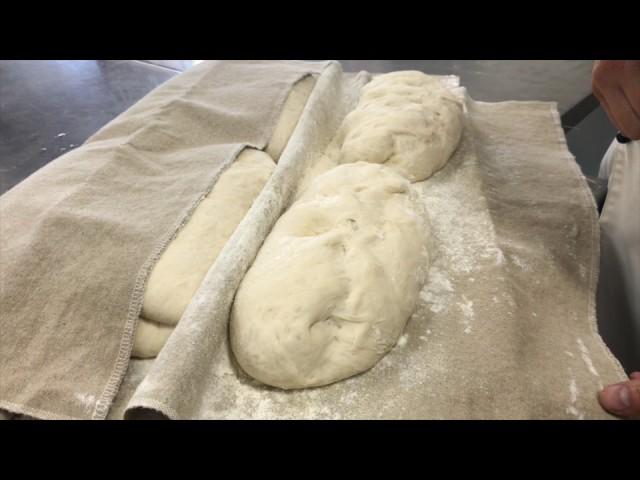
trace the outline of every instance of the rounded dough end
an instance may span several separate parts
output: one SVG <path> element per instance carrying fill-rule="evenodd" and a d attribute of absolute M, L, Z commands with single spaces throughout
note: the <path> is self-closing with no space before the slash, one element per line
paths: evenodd
<path fill-rule="evenodd" d="M 419 206 L 410 183 L 388 167 L 362 162 L 339 166 L 316 178 L 303 194 L 277 222 L 240 285 L 231 313 L 230 340 L 235 358 L 246 373 L 263 383 L 285 389 L 305 388 L 329 384 L 360 373 L 372 367 L 395 345 L 416 305 L 429 263 L 429 227 L 424 212 Z"/>
<path fill-rule="evenodd" d="M 390 73 L 377 77 L 364 87 L 357 108 L 347 115 L 338 135 L 343 139 L 340 149 L 340 163 L 363 161 L 386 164 L 413 182 L 423 181 L 443 167 L 456 149 L 463 132 L 463 104 L 438 78 L 414 71 Z"/>

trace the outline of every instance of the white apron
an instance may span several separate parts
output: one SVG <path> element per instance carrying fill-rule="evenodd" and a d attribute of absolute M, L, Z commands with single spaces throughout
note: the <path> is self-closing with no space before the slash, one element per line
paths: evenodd
<path fill-rule="evenodd" d="M 605 155 L 601 164 L 599 176 L 608 180 L 608 192 L 600 220 L 601 232 L 601 267 L 597 301 L 599 330 L 604 340 L 628 372 L 640 371 L 640 140 L 623 144 L 614 139 Z"/>

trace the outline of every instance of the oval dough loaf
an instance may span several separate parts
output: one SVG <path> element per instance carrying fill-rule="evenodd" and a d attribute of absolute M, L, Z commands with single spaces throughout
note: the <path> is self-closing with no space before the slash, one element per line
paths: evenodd
<path fill-rule="evenodd" d="M 176 324 L 211 266 L 231 235 L 247 212 L 273 172 L 275 165 L 268 154 L 254 149 L 245 149 L 239 154 L 237 159 L 222 173 L 210 193 L 201 202 L 188 222 L 169 245 L 151 272 L 145 293 L 142 315 L 144 319 L 171 326 Z"/>
<path fill-rule="evenodd" d="M 463 112 L 462 101 L 454 96 L 438 78 L 415 71 L 403 71 L 378 76 L 364 87 L 357 107 L 347 115 L 336 136 L 339 146 L 339 163 L 363 161 L 384 164 L 392 168 L 413 182 L 425 180 L 445 165 L 457 147 L 461 137 Z"/>
<path fill-rule="evenodd" d="M 419 292 L 424 282 L 429 262 L 429 230 L 426 214 L 422 209 L 409 182 L 386 166 L 359 162 L 338 166 L 316 178 L 276 224 L 240 285 L 232 310 L 230 328 L 230 340 L 234 355 L 242 369 L 261 382 L 286 389 L 325 385 L 367 370 L 395 345 L 416 305 Z"/>

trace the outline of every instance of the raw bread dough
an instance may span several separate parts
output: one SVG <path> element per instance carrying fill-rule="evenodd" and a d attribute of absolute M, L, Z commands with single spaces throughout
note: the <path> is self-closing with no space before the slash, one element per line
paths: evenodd
<path fill-rule="evenodd" d="M 236 359 L 244 371 L 261 382 L 286 389 L 325 385 L 367 370 L 395 345 L 415 307 L 429 264 L 429 229 L 427 217 L 409 182 L 391 169 L 382 165 L 360 162 L 338 166 L 316 178 L 285 214 L 278 220 L 239 287 L 232 310 L 230 328 L 230 341 Z"/>
<path fill-rule="evenodd" d="M 293 87 L 287 98 L 283 107 L 282 112 L 268 145 L 265 150 L 273 159 L 277 163 L 292 134 L 296 126 L 316 81 L 316 80 L 311 74 L 296 83 Z"/>
<path fill-rule="evenodd" d="M 278 160 L 296 126 L 316 81 L 314 77 L 310 75 L 295 83 L 284 104 L 280 117 L 264 153 L 254 149 L 245 149 L 236 160 L 220 177 L 210 194 L 200 203 L 187 223 L 165 251 L 152 271 L 147 284 L 141 316 L 135 338 L 132 356 L 140 358 L 151 358 L 157 355 L 182 315 L 215 259 L 262 189 L 275 168 L 274 161 Z"/>
<path fill-rule="evenodd" d="M 218 254 L 244 216 L 274 170 L 274 158 L 279 157 L 296 125 L 316 79 L 309 75 L 295 84 L 284 105 L 281 115 L 265 153 L 252 149 L 245 149 L 231 166 L 222 174 L 211 192 L 197 207 L 189 221 L 163 254 L 151 273 L 145 294 L 143 311 L 141 316 L 145 319 L 168 325 L 175 325 Z"/>
<path fill-rule="evenodd" d="M 319 174 L 340 164 L 362 161 L 386 164 L 412 181 L 424 180 L 444 165 L 458 145 L 462 129 L 462 104 L 438 79 L 419 72 L 408 71 L 388 74 L 378 77 L 364 87 L 357 108 L 348 115 L 325 154 L 301 183 L 300 193 Z M 243 165 L 242 155 L 255 155 L 248 148 L 221 177 L 211 194 L 196 210 L 189 222 L 169 246 L 152 272 L 145 295 L 140 324 L 148 320 L 175 326 L 213 262 L 265 184 L 273 168 Z M 295 128 L 315 83 L 315 78 L 308 76 L 295 84 L 286 101 L 271 139 L 265 150 L 277 161 Z M 138 342 L 143 342 L 143 333 L 136 337 Z M 220 211 L 231 212 L 221 217 Z M 134 347 L 134 356 L 140 353 Z M 234 178 L 227 181 L 225 175 Z"/>
<path fill-rule="evenodd" d="M 304 173 L 297 189 L 296 197 L 300 196 L 314 178 L 342 163 L 362 161 L 384 164 L 392 168 L 413 182 L 424 181 L 445 165 L 455 150 L 461 138 L 463 127 L 463 100 L 450 91 L 439 78 L 415 71 L 400 71 L 379 76 L 363 87 L 361 97 L 355 109 L 346 116 L 338 131 L 325 151 Z"/>
<path fill-rule="evenodd" d="M 177 323 L 216 258 L 265 185 L 276 166 L 268 154 L 258 150 L 247 148 L 240 153 L 238 157 L 221 175 L 208 196 L 203 199 L 188 222 L 169 245 L 151 272 L 145 293 L 141 317 L 159 323 L 172 326 Z"/>
<path fill-rule="evenodd" d="M 391 167 L 413 182 L 425 180 L 445 165 L 459 143 L 463 127 L 463 113 L 462 100 L 454 96 L 438 78 L 416 71 L 402 71 L 378 76 L 364 87 L 357 107 L 347 115 L 336 136 L 339 152 L 338 163 L 364 161 L 384 164 Z"/>
<path fill-rule="evenodd" d="M 142 319 L 139 319 L 138 326 L 135 333 L 132 355 L 137 358 L 155 358 L 166 342 L 172 332 L 174 327 L 160 324 Z"/>

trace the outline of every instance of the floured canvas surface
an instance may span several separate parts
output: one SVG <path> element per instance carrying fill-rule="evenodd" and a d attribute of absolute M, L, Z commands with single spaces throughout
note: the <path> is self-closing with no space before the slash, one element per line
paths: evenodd
<path fill-rule="evenodd" d="M 175 233 L 214 184 L 220 173 L 246 145 L 264 149 L 291 86 L 306 75 L 320 72 L 326 64 L 306 62 L 226 61 L 205 62 L 165 83 L 91 137 L 84 145 L 51 163 L 0 197 L 1 238 L 0 299 L 3 312 L 0 345 L 0 408 L 41 418 L 105 418 L 129 362 L 132 335 L 142 303 L 142 295 L 149 271 Z"/>
<path fill-rule="evenodd" d="M 294 185 L 321 155 L 341 120 L 327 122 L 338 101 L 345 112 L 354 107 L 358 89 L 368 78 L 363 74 L 357 82 L 347 83 L 339 70 L 319 78 L 317 93 L 294 135 L 295 145 L 283 155 L 282 163 L 226 253 L 226 260 L 209 274 L 174 335 L 129 401 L 127 415 L 134 419 L 145 407 L 172 418 L 573 418 L 611 418 L 597 404 L 596 393 L 603 385 L 623 379 L 625 375 L 598 335 L 595 327 L 594 292 L 597 275 L 598 242 L 597 213 L 585 182 L 566 147 L 554 104 L 535 102 L 478 103 L 468 99 L 463 139 L 450 163 L 430 179 L 416 185 L 429 212 L 436 241 L 433 264 L 417 310 L 395 349 L 368 372 L 328 386 L 287 392 L 265 386 L 247 377 L 235 364 L 227 342 L 228 315 L 235 289 L 249 262 L 234 269 L 231 261 L 254 256 L 257 250 L 246 237 L 266 236 L 270 227 L 257 219 L 269 217 L 273 223 L 295 189 Z M 223 296 L 209 293 L 230 279 L 235 283 Z M 206 345 L 188 347 L 196 337 L 205 338 Z"/>
<path fill-rule="evenodd" d="M 415 184 L 430 215 L 434 244 L 433 263 L 417 309 L 396 347 L 368 372 L 325 387 L 288 391 L 269 388 L 247 377 L 235 364 L 228 346 L 228 319 L 236 288 L 276 220 L 291 202 L 304 175 L 312 169 L 344 119 L 357 103 L 362 86 L 372 78 L 365 72 L 355 76 L 345 75 L 335 62 L 322 70 L 301 118 L 271 177 L 208 273 L 166 345 L 155 360 L 133 360 L 108 418 L 138 418 L 156 414 L 177 418 L 612 418 L 598 407 L 596 391 L 604 385 L 624 379 L 624 373 L 596 333 L 594 302 L 599 241 L 596 210 L 586 185 L 565 145 L 554 104 L 533 102 L 478 103 L 469 99 L 461 143 L 449 163 L 429 180 Z M 1 198 L 3 220 L 10 219 L 10 230 L 3 230 L 2 253 L 11 252 L 14 276 L 2 276 L 3 305 L 11 303 L 10 331 L 28 327 L 15 344 L 1 339 L 0 408 L 46 418 L 104 418 L 127 365 L 132 327 L 141 305 L 131 301 L 142 268 L 161 238 L 166 240 L 215 180 L 218 171 L 240 151 L 211 148 L 210 139 L 176 135 L 175 127 L 192 129 L 208 115 L 243 102 L 228 84 L 214 94 L 198 87 L 205 75 L 202 69 L 192 71 L 188 88 L 179 81 L 129 110 L 124 119 L 94 136 L 86 145 L 62 158 Z M 147 182 L 123 185 L 119 200 L 130 206 L 139 197 L 137 189 L 148 190 L 169 199 L 185 198 L 183 205 L 149 202 L 141 212 L 123 212 L 104 202 L 120 178 L 146 178 Z M 122 270 L 110 289 L 90 279 L 101 266 L 93 264 L 95 249 L 108 253 L 103 260 L 119 267 L 121 259 L 138 262 L 136 269 Z M 87 239 L 92 248 L 65 248 L 67 237 L 50 244 L 41 239 L 58 230 Z M 313 67 L 293 62 L 291 83 Z M 70 281 L 63 291 L 48 288 L 54 277 Z M 35 190 L 47 203 L 18 201 Z M 269 139 L 267 130 L 250 144 L 262 149 Z M 57 267 L 61 265 L 84 265 L 87 274 Z M 85 323 L 61 321 L 63 314 L 87 319 Z M 124 225 L 130 236 L 124 242 L 114 225 Z M 25 224 L 46 211 L 37 229 Z M 176 161 L 188 149 L 189 168 Z M 150 213 L 157 225 L 149 230 L 145 223 Z M 128 296 L 127 302 L 112 302 L 115 294 Z M 67 229 L 67 225 L 85 224 L 88 230 Z M 185 184 L 171 182 L 165 176 L 185 178 Z M 80 298 L 96 299 L 85 309 Z M 239 125 L 259 120 L 247 115 Z M 211 163 L 213 158 L 225 158 L 217 168 Z M 26 304 L 15 297 L 29 292 Z M 26 380 L 18 365 L 33 374 Z M 276 119 L 277 108 L 266 117 Z M 166 98 L 182 97 L 167 104 Z"/>

